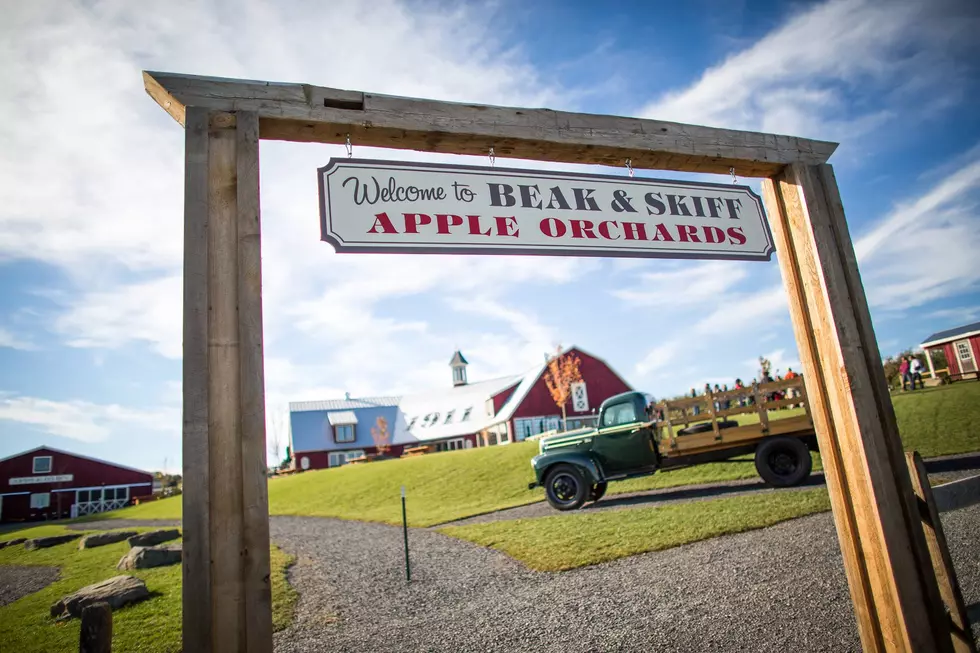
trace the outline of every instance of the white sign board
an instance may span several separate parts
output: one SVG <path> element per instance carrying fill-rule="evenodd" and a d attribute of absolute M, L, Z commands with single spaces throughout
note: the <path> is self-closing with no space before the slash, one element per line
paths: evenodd
<path fill-rule="evenodd" d="M 73 474 L 66 474 L 64 475 L 53 475 L 22 477 L 13 477 L 9 479 L 9 485 L 24 485 L 46 483 L 50 483 L 69 482 L 73 480 Z"/>
<path fill-rule="evenodd" d="M 387 252 L 564 255 L 769 260 L 774 248 L 760 198 L 746 186 L 615 176 L 501 168 L 333 158 L 319 173 L 322 239 L 333 244 L 337 252 Z"/>
<path fill-rule="evenodd" d="M 585 381 L 573 383 L 570 386 L 574 412 L 587 412 L 589 409 L 589 405 Z"/>

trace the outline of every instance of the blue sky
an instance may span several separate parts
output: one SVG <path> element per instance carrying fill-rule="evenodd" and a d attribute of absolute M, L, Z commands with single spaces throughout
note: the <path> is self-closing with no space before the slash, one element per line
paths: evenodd
<path fill-rule="evenodd" d="M 980 319 L 980 110 L 980 7 L 974 2 L 558 2 L 418 2 L 394 0 L 312 2 L 213 2 L 136 3 L 119 1 L 17 3 L 0 26 L 0 199 L 0 457 L 43 444 L 150 469 L 179 468 L 183 130 L 143 93 L 141 69 L 298 82 L 418 97 L 627 115 L 788 134 L 841 142 L 833 159 L 882 351 L 886 355 L 916 344 L 931 332 Z M 606 359 L 635 386 L 659 396 L 755 374 L 756 357 L 767 354 L 781 370 L 798 362 L 777 264 L 571 258 L 337 255 L 319 239 L 315 170 L 343 147 L 265 142 L 261 150 L 267 394 L 271 433 L 285 439 L 283 414 L 288 401 L 432 389 L 451 383 L 448 361 L 455 346 L 468 356 L 471 380 L 522 371 L 559 343 L 576 344 Z M 485 164 L 485 159 L 358 148 L 354 156 Z M 672 176 L 638 169 L 640 176 Z"/>

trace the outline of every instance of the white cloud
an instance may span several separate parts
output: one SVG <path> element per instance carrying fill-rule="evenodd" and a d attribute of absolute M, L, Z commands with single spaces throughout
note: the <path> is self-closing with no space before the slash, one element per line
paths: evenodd
<path fill-rule="evenodd" d="M 0 327 L 0 348 L 7 348 L 28 351 L 38 349 L 37 345 L 30 340 L 14 333 L 4 328 Z"/>
<path fill-rule="evenodd" d="M 900 202 L 868 231 L 855 240 L 854 245 L 871 306 L 899 310 L 923 305 L 936 300 L 961 295 L 977 288 L 980 283 L 980 272 L 976 265 L 976 252 L 980 250 L 980 235 L 976 228 L 980 212 L 980 145 L 968 152 L 961 167 L 945 176 L 920 195 Z"/>
<path fill-rule="evenodd" d="M 97 404 L 85 401 L 55 401 L 34 397 L 5 394 L 0 396 L 0 419 L 15 422 L 36 428 L 46 433 L 85 442 L 99 442 L 108 439 L 113 432 L 125 433 L 128 438 L 142 431 L 161 432 L 180 435 L 180 412 L 171 408 L 144 410 L 129 408 L 114 404 Z"/>
<path fill-rule="evenodd" d="M 893 115 L 878 102 L 872 103 L 875 108 L 851 109 L 863 105 L 850 97 L 874 97 L 886 93 L 893 99 L 909 91 L 941 103 L 944 96 L 958 91 L 950 77 L 963 74 L 950 54 L 957 44 L 970 40 L 980 18 L 967 5 L 948 2 L 875 2 L 871 0 L 831 0 L 798 12 L 757 42 L 705 71 L 696 82 L 681 90 L 670 93 L 644 108 L 641 115 L 659 119 L 846 141 L 873 128 Z"/>
<path fill-rule="evenodd" d="M 0 166 L 0 258 L 30 258 L 62 268 L 77 289 L 50 295 L 64 310 L 47 324 L 74 347 L 110 348 L 144 342 L 166 358 L 181 354 L 182 130 L 142 91 L 141 68 L 304 82 L 385 93 L 498 104 L 561 106 L 574 96 L 541 79 L 519 51 L 500 44 L 495 3 L 449 8 L 441 4 L 409 4 L 395 0 L 268 4 L 247 1 L 231 14 L 218 5 L 184 0 L 159 6 L 139 6 L 119 0 L 95 3 L 49 1 L 16 5 L 1 26 L 0 57 L 19 64 L 0 70 L 6 92 L 0 100 L 0 142 L 5 144 Z M 432 293 L 459 296 L 489 289 L 503 294 L 524 283 L 561 284 L 594 268 L 595 262 L 530 258 L 371 256 L 336 256 L 318 239 L 316 189 L 311 172 L 341 147 L 263 142 L 262 146 L 263 276 L 267 357 L 285 364 L 269 366 L 269 396 L 308 395 L 312 387 L 332 392 L 341 387 L 358 394 L 400 389 L 437 375 L 425 365 L 446 355 L 455 331 L 449 319 L 403 318 L 388 308 L 391 301 Z M 420 153 L 362 148 L 354 141 L 357 156 L 444 159 Z M 490 331 L 472 337 L 524 339 L 520 332 L 502 333 L 517 322 L 498 321 Z"/>
<path fill-rule="evenodd" d="M 638 282 L 635 286 L 612 291 L 613 295 L 633 306 L 676 306 L 707 303 L 723 298 L 728 291 L 742 283 L 748 275 L 744 262 L 711 261 L 697 264 L 685 262 L 679 265 L 670 265 L 664 270 L 640 273 L 636 278 Z"/>

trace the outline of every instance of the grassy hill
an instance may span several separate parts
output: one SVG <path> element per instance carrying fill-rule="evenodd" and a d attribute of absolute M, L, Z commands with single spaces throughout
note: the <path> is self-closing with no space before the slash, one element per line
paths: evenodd
<path fill-rule="evenodd" d="M 527 504 L 544 499 L 542 489 L 526 490 L 532 475 L 529 461 L 537 452 L 537 443 L 524 442 L 505 446 L 466 450 L 308 472 L 269 481 L 270 513 L 278 515 L 308 515 L 393 523 L 400 523 L 400 486 L 407 487 L 409 521 L 412 526 L 428 526 L 504 508 Z M 927 457 L 980 450 L 980 383 L 961 383 L 956 385 L 897 395 L 893 400 L 905 449 L 916 450 Z M 757 476 L 750 456 L 734 461 L 693 467 L 610 484 L 609 494 L 753 477 Z M 111 513 L 105 517 L 148 519 L 180 518 L 180 498 L 176 497 Z"/>

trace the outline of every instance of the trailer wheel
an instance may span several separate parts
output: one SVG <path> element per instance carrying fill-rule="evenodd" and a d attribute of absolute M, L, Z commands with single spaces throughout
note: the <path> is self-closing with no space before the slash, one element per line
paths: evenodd
<path fill-rule="evenodd" d="M 588 497 L 591 489 L 581 469 L 573 465 L 561 464 L 548 471 L 544 483 L 547 499 L 551 506 L 561 511 L 578 509 L 582 506 Z"/>
<path fill-rule="evenodd" d="M 778 487 L 786 487 L 798 485 L 809 476 L 812 468 L 812 461 L 808 447 L 801 439 L 793 437 L 774 437 L 765 440 L 757 447 L 755 458 L 755 465 L 760 476 L 767 484 Z"/>
<path fill-rule="evenodd" d="M 607 487 L 607 483 L 603 482 L 602 483 L 598 483 L 591 486 L 589 500 L 593 502 L 597 502 L 603 497 L 606 491 Z"/>

